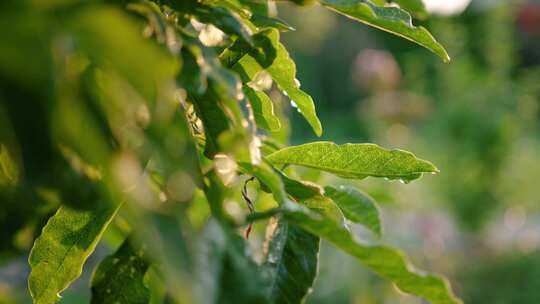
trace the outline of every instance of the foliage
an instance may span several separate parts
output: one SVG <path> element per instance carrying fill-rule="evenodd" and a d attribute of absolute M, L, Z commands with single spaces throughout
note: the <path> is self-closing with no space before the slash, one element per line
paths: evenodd
<path fill-rule="evenodd" d="M 279 130 L 287 123 L 275 100 L 276 91 L 286 95 L 318 136 L 323 133 L 312 98 L 300 88 L 294 63 L 280 40 L 280 33 L 291 28 L 273 14 L 273 2 L 241 0 L 176 1 L 115 1 L 90 3 L 67 1 L 22 1 L 2 4 L 1 24 L 11 32 L 0 46 L 1 186 L 2 208 L 17 217 L 4 219 L 9 232 L 29 231 L 34 242 L 30 256 L 29 289 L 35 303 L 52 303 L 80 275 L 86 261 L 106 232 L 120 225 L 123 245 L 95 269 L 92 281 L 92 303 L 120 302 L 143 303 L 159 301 L 161 289 L 172 302 L 234 303 L 299 303 L 306 297 L 316 276 L 320 238 L 328 241 L 396 285 L 401 290 L 435 303 L 459 303 L 445 279 L 415 270 L 401 252 L 390 247 L 358 241 L 348 228 L 348 220 L 365 225 L 379 236 L 382 230 L 375 201 L 355 189 L 319 185 L 299 180 L 291 164 L 327 171 L 349 179 L 381 177 L 409 182 L 438 170 L 430 163 L 402 150 L 387 150 L 371 144 L 336 145 L 325 141 L 287 148 Z M 354 19 L 414 41 L 449 61 L 447 53 L 425 28 L 413 26 L 411 17 L 405 10 L 366 0 L 324 1 L 320 4 Z M 238 228 L 247 227 L 246 238 L 253 222 L 270 218 L 262 262 L 257 262 L 247 249 L 248 243 L 238 235 Z M 250 210 L 255 209 L 246 184 L 253 178 L 257 180 L 256 195 L 272 194 L 273 202 L 258 212 L 236 216 L 229 205 L 242 194 Z M 210 213 L 203 228 L 196 224 L 199 205 L 207 203 Z M 159 273 L 150 285 L 147 275 L 152 271 Z M 6 248 L 6 255 L 25 248 Z"/>

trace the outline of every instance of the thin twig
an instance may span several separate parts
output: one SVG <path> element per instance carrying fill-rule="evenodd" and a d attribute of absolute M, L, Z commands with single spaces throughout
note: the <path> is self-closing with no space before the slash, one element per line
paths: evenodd
<path fill-rule="evenodd" d="M 254 205 L 252 201 L 249 197 L 247 191 L 247 184 L 255 179 L 255 177 L 252 177 L 245 181 L 245 182 L 241 193 L 247 205 L 251 215 L 255 212 Z M 250 234 L 252 230 L 253 223 L 251 222 L 250 222 L 245 232 L 245 238 L 248 239 Z"/>

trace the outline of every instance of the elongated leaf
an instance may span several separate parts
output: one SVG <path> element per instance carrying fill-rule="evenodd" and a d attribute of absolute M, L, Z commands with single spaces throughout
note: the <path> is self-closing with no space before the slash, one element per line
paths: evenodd
<path fill-rule="evenodd" d="M 244 82 L 246 78 L 252 81 L 256 74 L 265 69 L 272 77 L 279 87 L 290 99 L 300 114 L 302 114 L 318 136 L 322 135 L 322 126 L 316 114 L 314 103 L 312 98 L 306 93 L 301 90 L 296 75 L 296 66 L 290 57 L 286 49 L 279 41 L 280 38 L 278 30 L 271 28 L 254 35 L 255 48 L 250 48 L 240 42 L 236 44 L 221 55 L 222 60 L 225 64 L 233 67 L 241 76 Z"/>
<path fill-rule="evenodd" d="M 282 197 L 280 207 L 258 215 L 259 218 L 264 218 L 269 215 L 283 214 L 286 220 L 290 223 L 297 225 L 313 234 L 329 241 L 342 250 L 353 256 L 363 265 L 394 283 L 399 289 L 407 293 L 422 297 L 434 304 L 458 304 L 462 302 L 454 296 L 447 281 L 439 276 L 426 274 L 415 270 L 401 252 L 390 247 L 365 245 L 356 240 L 346 226 L 335 220 L 332 207 L 309 209 L 300 203 L 294 203 L 283 197 L 282 189 L 285 188 L 292 197 L 303 197 L 303 202 L 319 195 L 315 190 L 315 186 L 311 187 L 304 183 L 288 178 L 282 174 L 284 185 L 280 185 L 273 179 L 266 177 L 264 182 L 274 191 L 274 197 Z M 253 174 L 258 177 L 263 174 Z M 331 206 L 331 204 L 324 205 Z"/>
<path fill-rule="evenodd" d="M 271 131 L 276 131 L 280 129 L 281 125 L 278 117 L 274 113 L 273 104 L 269 97 L 263 92 L 257 91 L 244 85 L 244 92 L 253 110 L 254 117 L 256 122 L 257 126 Z"/>
<path fill-rule="evenodd" d="M 193 96 L 192 99 L 197 115 L 202 121 L 204 128 L 206 143 L 204 152 L 207 157 L 211 158 L 221 150 L 217 139 L 221 134 L 229 129 L 229 120 L 224 110 L 218 101 L 209 90 L 203 97 L 197 97 Z"/>
<path fill-rule="evenodd" d="M 340 186 L 336 188 L 329 186 L 325 187 L 325 195 L 333 200 L 341 210 L 347 219 L 351 220 L 353 222 L 361 224 L 371 230 L 377 237 L 381 237 L 381 222 L 378 209 L 375 200 L 365 193 L 352 187 L 346 186 Z"/>
<path fill-rule="evenodd" d="M 433 304 L 457 304 L 462 303 L 453 293 L 450 288 L 448 281 L 438 276 L 426 274 L 418 271 L 413 268 L 403 254 L 399 250 L 384 246 L 374 246 L 364 245 L 355 240 L 349 231 L 345 228 L 337 224 L 322 213 L 315 216 L 304 209 L 291 203 L 281 205 L 283 213 L 288 221 L 297 225 L 308 231 L 329 241 L 337 247 L 354 257 L 363 265 L 376 273 L 393 282 L 398 288 L 404 292 L 419 296 L 429 301 Z"/>
<path fill-rule="evenodd" d="M 235 233 L 214 220 L 210 220 L 206 226 L 201 237 L 197 257 L 196 276 L 198 292 L 200 299 L 199 303 L 268 303 L 265 291 L 262 287 L 264 284 L 263 278 L 259 271 L 258 267 L 247 253 L 243 239 Z"/>
<path fill-rule="evenodd" d="M 297 226 L 291 225 L 286 220 L 273 218 L 268 227 L 267 235 L 271 235 L 267 241 L 267 245 L 266 259 L 264 265 L 264 269 L 270 281 L 270 300 L 274 303 L 301 303 L 303 298 L 309 293 L 317 273 L 318 256 L 320 239 L 317 237 Z"/>
<path fill-rule="evenodd" d="M 28 280 L 29 284 L 29 289 L 35 304 L 48 304 L 55 303 L 59 298 L 59 293 L 69 286 L 81 273 L 83 265 L 88 257 L 93 251 L 103 232 L 114 216 L 119 207 L 115 208 L 105 204 L 96 206 L 93 210 L 76 210 L 65 206 L 60 208 L 54 216 L 50 218 L 41 235 L 35 242 L 29 257 L 29 263 L 32 269 Z"/>
<path fill-rule="evenodd" d="M 446 62 L 450 61 L 450 58 L 443 46 L 439 44 L 431 34 L 423 27 L 417 27 L 413 25 L 411 16 L 405 11 L 397 7 L 381 6 L 375 4 L 369 0 L 320 0 L 321 4 L 328 8 L 355 20 L 394 34 L 414 42 L 428 49 L 436 54 Z"/>
<path fill-rule="evenodd" d="M 382 177 L 390 179 L 397 179 L 407 182 L 420 178 L 422 174 L 427 172 L 432 173 L 438 172 L 437 168 L 430 162 L 416 158 L 412 153 L 400 150 L 386 150 L 374 144 L 349 144 L 339 145 L 329 142 L 315 142 L 307 144 L 285 148 L 269 155 L 266 159 L 276 165 L 290 164 L 304 166 L 322 170 L 329 172 L 341 177 L 355 179 L 362 179 L 369 176 L 376 177 Z"/>
<path fill-rule="evenodd" d="M 91 303 L 95 304 L 120 303 L 145 304 L 150 302 L 150 292 L 143 282 L 144 276 L 149 267 L 149 263 L 145 258 L 144 250 L 140 249 L 135 249 L 128 238 L 114 254 L 107 257 L 98 265 L 92 279 L 92 296 Z"/>

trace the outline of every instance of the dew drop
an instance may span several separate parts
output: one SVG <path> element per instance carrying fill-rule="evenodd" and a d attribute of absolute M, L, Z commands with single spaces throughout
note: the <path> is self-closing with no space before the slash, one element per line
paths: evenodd
<path fill-rule="evenodd" d="M 292 100 L 291 99 L 290 103 L 293 108 L 298 108 L 297 104 Z"/>
<path fill-rule="evenodd" d="M 301 84 L 299 80 L 295 78 L 294 81 L 295 84 L 297 88 L 300 88 Z"/>
<path fill-rule="evenodd" d="M 243 100 L 245 96 L 243 92 L 240 90 L 241 91 L 237 91 L 237 92 L 236 96 L 235 96 L 237 100 Z"/>

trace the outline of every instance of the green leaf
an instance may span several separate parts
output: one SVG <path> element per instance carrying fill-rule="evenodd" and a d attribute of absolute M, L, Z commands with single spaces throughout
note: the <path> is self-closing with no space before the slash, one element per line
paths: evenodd
<path fill-rule="evenodd" d="M 365 193 L 350 186 L 340 186 L 336 188 L 329 186 L 325 187 L 325 196 L 331 198 L 335 204 L 339 207 L 347 219 L 365 226 L 374 233 L 377 237 L 381 237 L 381 222 L 378 208 L 377 208 L 375 200 Z"/>
<path fill-rule="evenodd" d="M 150 300 L 150 291 L 144 284 L 143 280 L 146 272 L 149 266 L 149 262 L 145 258 L 144 250 L 140 249 L 136 251 L 128 238 L 115 253 L 107 257 L 98 265 L 93 276 L 91 285 L 92 293 L 91 303 L 99 304 L 118 303 L 147 304 Z"/>
<path fill-rule="evenodd" d="M 253 220 L 261 219 L 281 213 L 288 222 L 297 225 L 313 234 L 329 241 L 342 250 L 353 256 L 366 267 L 391 281 L 402 291 L 422 297 L 430 301 L 434 304 L 460 304 L 460 300 L 454 296 L 446 280 L 438 276 L 425 274 L 414 269 L 400 251 L 386 246 L 372 246 L 363 244 L 355 240 L 348 228 L 341 221 L 336 219 L 335 206 L 331 200 L 322 201 L 316 199 L 320 194 L 317 185 L 297 181 L 281 174 L 284 185 L 280 186 L 273 179 L 265 178 L 265 184 L 272 184 L 271 188 L 274 193 L 274 197 L 284 197 L 281 188 L 285 188 L 292 197 L 300 201 L 300 203 L 294 203 L 286 198 L 281 199 L 280 207 L 257 215 Z M 262 174 L 255 174 L 256 177 Z"/>
<path fill-rule="evenodd" d="M 240 74 L 242 79 L 251 81 L 260 71 L 265 70 L 269 73 L 282 91 L 288 96 L 299 112 L 307 121 L 318 136 L 322 135 L 322 126 L 317 116 L 313 99 L 306 93 L 301 90 L 296 75 L 296 66 L 284 46 L 280 43 L 279 31 L 273 28 L 265 30 L 253 36 L 255 43 L 255 48 L 250 48 L 240 42 L 234 45 L 230 48 L 220 55 L 224 62 Z"/>
<path fill-rule="evenodd" d="M 13 185 L 17 184 L 19 177 L 19 169 L 15 161 L 11 155 L 8 149 L 4 144 L 0 144 L 0 185 Z M 1 114 L 0 118 L 4 118 Z"/>
<path fill-rule="evenodd" d="M 329 172 L 344 178 L 359 179 L 365 178 L 369 176 L 376 177 L 383 177 L 389 179 L 397 179 L 407 182 L 420 178 L 423 173 L 434 173 L 438 172 L 437 168 L 430 162 L 416 158 L 412 153 L 400 150 L 386 150 L 374 144 L 349 144 L 339 145 L 329 142 L 315 142 L 298 146 L 288 147 L 268 155 L 267 160 L 276 165 L 285 165 L 289 164 L 309 167 Z"/>
<path fill-rule="evenodd" d="M 290 31 L 294 31 L 295 29 L 284 21 L 280 19 L 270 17 L 263 15 L 257 14 L 253 14 L 250 20 L 253 24 L 259 28 L 263 28 L 272 27 L 277 29 L 282 32 Z"/>
<path fill-rule="evenodd" d="M 286 192 L 290 195 L 298 202 L 312 210 L 324 213 L 331 220 L 343 227 L 347 226 L 344 216 L 342 212 L 331 199 L 322 195 L 323 190 L 319 185 L 303 181 L 299 181 L 292 179 L 280 172 L 281 176 Z"/>
<path fill-rule="evenodd" d="M 198 303 L 268 303 L 267 298 L 262 287 L 266 285 L 257 265 L 248 254 L 246 249 L 244 240 L 233 231 L 215 220 L 210 220 L 205 227 L 200 240 L 196 263 L 196 275 L 198 294 L 201 299 Z"/>
<path fill-rule="evenodd" d="M 229 120 L 218 100 L 217 100 L 212 92 L 208 91 L 203 97 L 193 96 L 191 98 L 198 117 L 201 119 L 204 128 L 206 143 L 204 152 L 207 157 L 211 158 L 221 150 L 218 139 L 221 134 L 229 130 Z"/>
<path fill-rule="evenodd" d="M 319 213 L 316 217 L 312 213 L 306 212 L 305 208 L 301 208 L 291 203 L 289 204 L 283 204 L 280 208 L 288 221 L 297 225 L 310 232 L 327 240 L 342 250 L 346 252 L 355 258 L 366 267 L 371 270 L 394 283 L 398 288 L 404 292 L 419 296 L 429 301 L 433 304 L 458 304 L 462 303 L 452 292 L 447 280 L 435 275 L 426 274 L 416 270 L 411 266 L 409 262 L 401 252 L 395 249 L 384 246 L 372 246 L 362 244 L 354 239 L 349 230 L 342 226 L 337 224 L 323 213 Z"/>
<path fill-rule="evenodd" d="M 32 269 L 28 280 L 29 288 L 35 304 L 48 304 L 55 303 L 59 298 L 59 293 L 65 289 L 81 274 L 83 265 L 88 257 L 94 250 L 105 229 L 112 219 L 119 207 L 114 207 L 104 204 L 95 207 L 91 210 L 77 210 L 64 206 L 59 209 L 56 214 L 49 219 L 40 236 L 35 242 L 29 257 L 29 263 Z"/>
<path fill-rule="evenodd" d="M 71 20 L 70 28 L 73 32 L 75 45 L 82 51 L 87 54 L 89 58 L 100 66 L 112 68 L 124 78 L 149 101 L 153 101 L 156 96 L 156 85 L 173 78 L 178 70 L 179 65 L 177 61 L 163 49 L 142 36 L 136 22 L 124 12 L 111 7 L 104 6 L 100 7 L 92 6 L 74 15 Z"/>
<path fill-rule="evenodd" d="M 291 225 L 285 220 L 281 219 L 272 218 L 267 230 L 268 239 L 267 240 L 267 250 L 263 267 L 264 271 L 270 281 L 270 300 L 274 303 L 301 303 L 310 291 L 317 273 L 318 256 L 320 239 L 319 238 L 297 226 Z"/>
<path fill-rule="evenodd" d="M 397 35 L 414 42 L 428 49 L 436 54 L 446 62 L 450 62 L 450 58 L 443 46 L 439 44 L 431 34 L 423 27 L 417 27 L 413 25 L 411 16 L 405 11 L 397 7 L 379 6 L 368 0 L 320 0 L 321 4 L 333 10 L 350 18 L 374 27 Z"/>
<path fill-rule="evenodd" d="M 197 17 L 201 22 L 206 23 L 210 23 L 220 29 L 224 32 L 229 35 L 235 35 L 239 37 L 250 44 L 252 43 L 251 31 L 242 21 L 241 17 L 232 11 L 227 8 L 221 7 L 204 6 L 200 5 L 194 11 Z"/>
<path fill-rule="evenodd" d="M 417 18 L 421 19 L 425 19 L 428 15 L 428 13 L 422 0 L 394 0 L 391 2 L 399 4 L 400 7 L 405 10 L 411 13 Z"/>
<path fill-rule="evenodd" d="M 252 108 L 255 120 L 257 126 L 265 129 L 271 131 L 276 131 L 281 128 L 281 124 L 278 117 L 275 115 L 272 100 L 263 92 L 257 91 L 247 86 L 244 86 L 243 90 Z"/>

